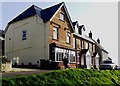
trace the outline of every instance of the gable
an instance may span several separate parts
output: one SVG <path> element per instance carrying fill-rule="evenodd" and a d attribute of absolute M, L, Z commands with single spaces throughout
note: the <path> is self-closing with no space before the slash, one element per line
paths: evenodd
<path fill-rule="evenodd" d="M 98 53 L 97 53 L 95 57 L 99 57 L 98 58 L 100 57 Z"/>
<path fill-rule="evenodd" d="M 45 21 L 49 21 L 56 12 L 60 7 L 63 3 L 64 2 L 60 3 L 51 7 L 45 9 L 41 11 L 42 16 L 40 17 Z"/>
<path fill-rule="evenodd" d="M 53 22 L 61 26 L 62 26 L 66 27 L 64 29 L 67 31 L 74 32 L 74 31 L 73 27 L 71 23 L 71 19 L 69 19 L 68 15 L 69 15 L 66 11 L 64 5 L 62 6 L 57 10 L 59 11 L 56 11 L 56 12 L 50 20 L 50 22 Z M 60 19 L 60 14 L 64 15 L 64 21 Z"/>
<path fill-rule="evenodd" d="M 90 51 L 88 50 L 86 54 L 87 55 L 91 55 Z"/>

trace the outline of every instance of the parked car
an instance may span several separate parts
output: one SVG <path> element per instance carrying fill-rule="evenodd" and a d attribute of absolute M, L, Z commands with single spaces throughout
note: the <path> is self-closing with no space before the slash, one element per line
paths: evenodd
<path fill-rule="evenodd" d="M 120 70 L 120 67 L 117 65 L 115 65 L 115 70 Z"/>
<path fill-rule="evenodd" d="M 115 66 L 111 59 L 106 59 L 108 60 L 104 60 L 102 64 L 100 65 L 100 69 L 111 69 L 109 70 L 115 69 Z"/>

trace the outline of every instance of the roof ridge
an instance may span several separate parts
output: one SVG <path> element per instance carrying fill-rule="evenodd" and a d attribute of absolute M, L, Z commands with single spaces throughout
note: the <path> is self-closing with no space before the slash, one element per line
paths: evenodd
<path fill-rule="evenodd" d="M 42 10 L 44 10 L 38 6 L 33 4 L 34 8 L 36 7 Z"/>
<path fill-rule="evenodd" d="M 51 8 L 60 4 L 62 5 L 64 2 L 60 2 L 62 3 L 55 4 L 43 9 L 44 10 Z"/>

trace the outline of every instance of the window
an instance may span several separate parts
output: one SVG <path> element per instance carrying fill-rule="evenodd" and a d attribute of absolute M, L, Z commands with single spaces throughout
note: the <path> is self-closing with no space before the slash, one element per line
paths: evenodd
<path fill-rule="evenodd" d="M 82 40 L 79 40 L 79 48 L 82 48 Z"/>
<path fill-rule="evenodd" d="M 75 48 L 75 38 L 73 38 L 73 48 Z"/>
<path fill-rule="evenodd" d="M 66 34 L 66 42 L 69 43 L 70 43 L 70 33 L 68 31 Z"/>
<path fill-rule="evenodd" d="M 53 30 L 53 39 L 58 39 L 58 28 L 54 27 Z"/>
<path fill-rule="evenodd" d="M 60 13 L 60 20 L 64 21 L 64 14 L 62 13 Z"/>
<path fill-rule="evenodd" d="M 77 63 L 80 64 L 80 53 L 78 53 L 77 58 Z"/>
<path fill-rule="evenodd" d="M 75 27 L 75 32 L 78 33 L 78 24 L 76 24 Z"/>
<path fill-rule="evenodd" d="M 61 52 L 57 52 L 56 55 L 56 61 L 62 61 L 63 59 L 63 53 Z"/>
<path fill-rule="evenodd" d="M 54 61 L 62 61 L 63 59 L 63 49 L 59 48 L 55 48 L 55 50 L 56 56 L 55 54 L 56 58 L 55 56 L 56 60 Z"/>
<path fill-rule="evenodd" d="M 89 43 L 87 42 L 85 42 L 85 49 L 89 49 Z"/>
<path fill-rule="evenodd" d="M 23 30 L 22 33 L 22 40 L 26 40 L 27 38 L 26 33 L 27 35 L 27 31 L 25 30 Z"/>
<path fill-rule="evenodd" d="M 95 52 L 95 46 L 96 45 L 92 44 L 92 51 Z"/>
<path fill-rule="evenodd" d="M 70 51 L 70 62 L 75 62 L 75 52 L 74 51 Z"/>

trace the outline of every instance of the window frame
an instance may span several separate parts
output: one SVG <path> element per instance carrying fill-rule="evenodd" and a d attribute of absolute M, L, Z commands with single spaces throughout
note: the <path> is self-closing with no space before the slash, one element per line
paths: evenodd
<path fill-rule="evenodd" d="M 75 48 L 75 42 L 76 44 L 75 39 L 75 38 L 73 36 L 73 48 Z"/>
<path fill-rule="evenodd" d="M 27 32 L 28 31 L 24 30 L 22 32 L 22 40 L 26 40 L 27 38 Z"/>
<path fill-rule="evenodd" d="M 76 58 L 75 51 L 70 51 L 69 56 L 69 63 L 76 63 Z M 75 58 L 74 59 L 74 61 L 71 61 L 71 58 Z M 72 57 L 71 56 L 72 54 Z"/>
<path fill-rule="evenodd" d="M 60 19 L 61 21 L 65 21 L 65 15 L 62 13 L 60 13 Z"/>
<path fill-rule="evenodd" d="M 85 41 L 85 49 L 89 49 L 89 42 Z M 87 45 L 87 46 L 86 47 L 86 45 Z"/>
<path fill-rule="evenodd" d="M 79 48 L 82 49 L 82 40 L 80 38 L 79 43 Z"/>
<path fill-rule="evenodd" d="M 71 35 L 70 32 L 66 32 L 66 43 L 70 44 L 71 39 L 70 41 L 71 36 L 70 38 Z M 69 41 L 68 39 L 69 37 Z"/>
<path fill-rule="evenodd" d="M 58 27 L 53 27 L 53 39 L 56 40 L 58 39 Z M 56 29 L 56 30 L 55 31 L 55 29 Z"/>

